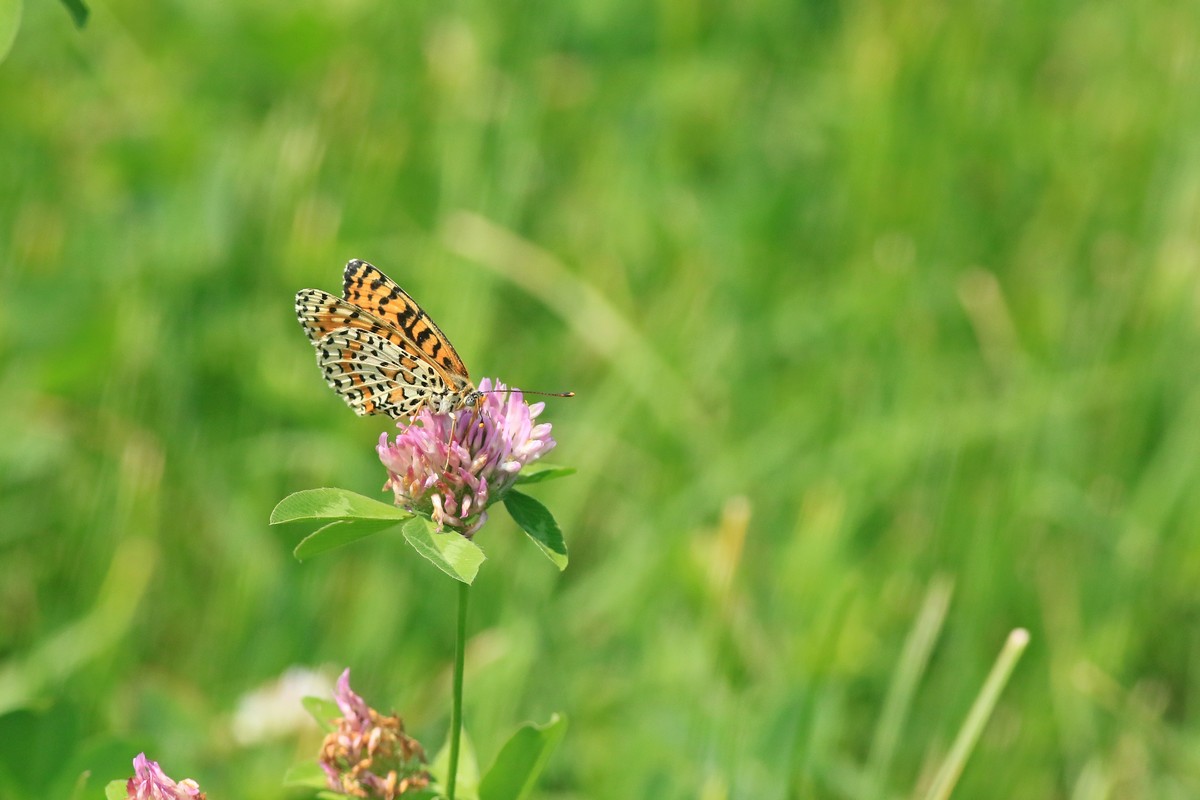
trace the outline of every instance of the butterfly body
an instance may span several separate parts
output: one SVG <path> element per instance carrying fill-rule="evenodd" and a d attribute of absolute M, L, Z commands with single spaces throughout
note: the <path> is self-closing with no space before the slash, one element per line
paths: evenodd
<path fill-rule="evenodd" d="M 436 324 L 405 291 L 372 264 L 354 258 L 345 267 L 342 298 L 317 289 L 303 289 L 296 295 L 296 313 L 317 353 L 318 362 L 326 381 L 358 415 L 385 414 L 397 419 L 412 418 L 424 408 L 441 415 L 474 406 L 481 395 L 472 382 L 460 357 Z"/>

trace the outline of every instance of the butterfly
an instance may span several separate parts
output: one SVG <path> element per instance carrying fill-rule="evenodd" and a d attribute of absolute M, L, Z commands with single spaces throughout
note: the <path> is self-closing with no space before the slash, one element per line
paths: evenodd
<path fill-rule="evenodd" d="M 359 415 L 385 414 L 396 419 L 413 418 L 425 407 L 435 414 L 447 414 L 475 406 L 482 394 L 471 381 L 462 359 L 436 324 L 401 287 L 370 263 L 353 258 L 344 269 L 342 298 L 317 289 L 303 289 L 296 294 L 296 315 L 317 351 L 318 363 L 329 386 Z"/>

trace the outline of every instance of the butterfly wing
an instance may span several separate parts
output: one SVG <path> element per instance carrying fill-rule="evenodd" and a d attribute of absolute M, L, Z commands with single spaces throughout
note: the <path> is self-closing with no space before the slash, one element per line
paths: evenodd
<path fill-rule="evenodd" d="M 473 387 L 457 352 L 425 312 L 401 288 L 369 263 L 352 259 L 344 272 L 344 299 L 312 288 L 296 293 L 296 314 L 318 353 L 318 361 L 327 382 L 358 415 L 383 413 L 398 419 L 415 415 L 423 405 L 437 409 L 447 402 L 456 406 Z"/>
<path fill-rule="evenodd" d="M 369 330 L 358 328 L 339 328 L 325 335 L 315 342 L 319 365 L 326 381 L 358 415 L 385 414 L 394 418 L 412 417 L 431 400 L 446 393 L 447 387 L 436 371 L 427 363 L 409 358 L 393 341 Z"/>
<path fill-rule="evenodd" d="M 372 264 L 354 258 L 346 265 L 343 282 L 343 299 L 352 305 L 362 309 L 400 333 L 440 372 L 448 385 L 460 391 L 470 385 L 468 371 L 452 344 L 433 321 L 403 289 Z"/>
<path fill-rule="evenodd" d="M 315 345 L 320 339 L 336 330 L 347 328 L 366 330 L 388 339 L 402 350 L 418 353 L 414 345 L 401 332 L 365 310 L 331 294 L 317 289 L 304 289 L 296 294 L 296 313 L 309 338 Z"/>

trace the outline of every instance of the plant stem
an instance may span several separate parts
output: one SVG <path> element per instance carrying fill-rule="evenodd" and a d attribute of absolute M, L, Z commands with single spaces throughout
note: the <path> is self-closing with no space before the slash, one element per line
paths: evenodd
<path fill-rule="evenodd" d="M 449 761 L 449 771 L 447 781 L 447 800 L 454 800 L 456 787 L 462 723 L 462 704 L 466 622 L 469 584 L 459 581 L 458 602 L 458 610 L 451 719 L 451 735 Z"/>
<path fill-rule="evenodd" d="M 981 733 L 991 715 L 1002 691 L 1029 642 L 1028 630 L 1019 628 L 1011 631 L 1002 650 L 986 680 L 953 744 L 926 795 L 926 800 L 948 800 Z"/>

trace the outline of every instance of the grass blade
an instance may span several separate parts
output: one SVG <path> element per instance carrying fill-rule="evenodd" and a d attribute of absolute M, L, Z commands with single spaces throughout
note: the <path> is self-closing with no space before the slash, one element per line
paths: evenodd
<path fill-rule="evenodd" d="M 887 694 L 871 747 L 866 770 L 867 782 L 866 798 L 882 797 L 884 783 L 895 753 L 896 746 L 909 714 L 916 688 L 927 667 L 930 654 L 941 632 L 953 591 L 953 581 L 945 575 L 939 575 L 932 580 L 915 623 L 905 643 L 904 649 Z"/>
<path fill-rule="evenodd" d="M 950 796 L 977 741 L 996 704 L 1001 693 L 1018 661 L 1029 643 L 1029 632 L 1019 627 L 1010 633 L 1004 646 L 973 705 L 948 754 L 925 796 L 927 800 L 945 800 Z"/>

